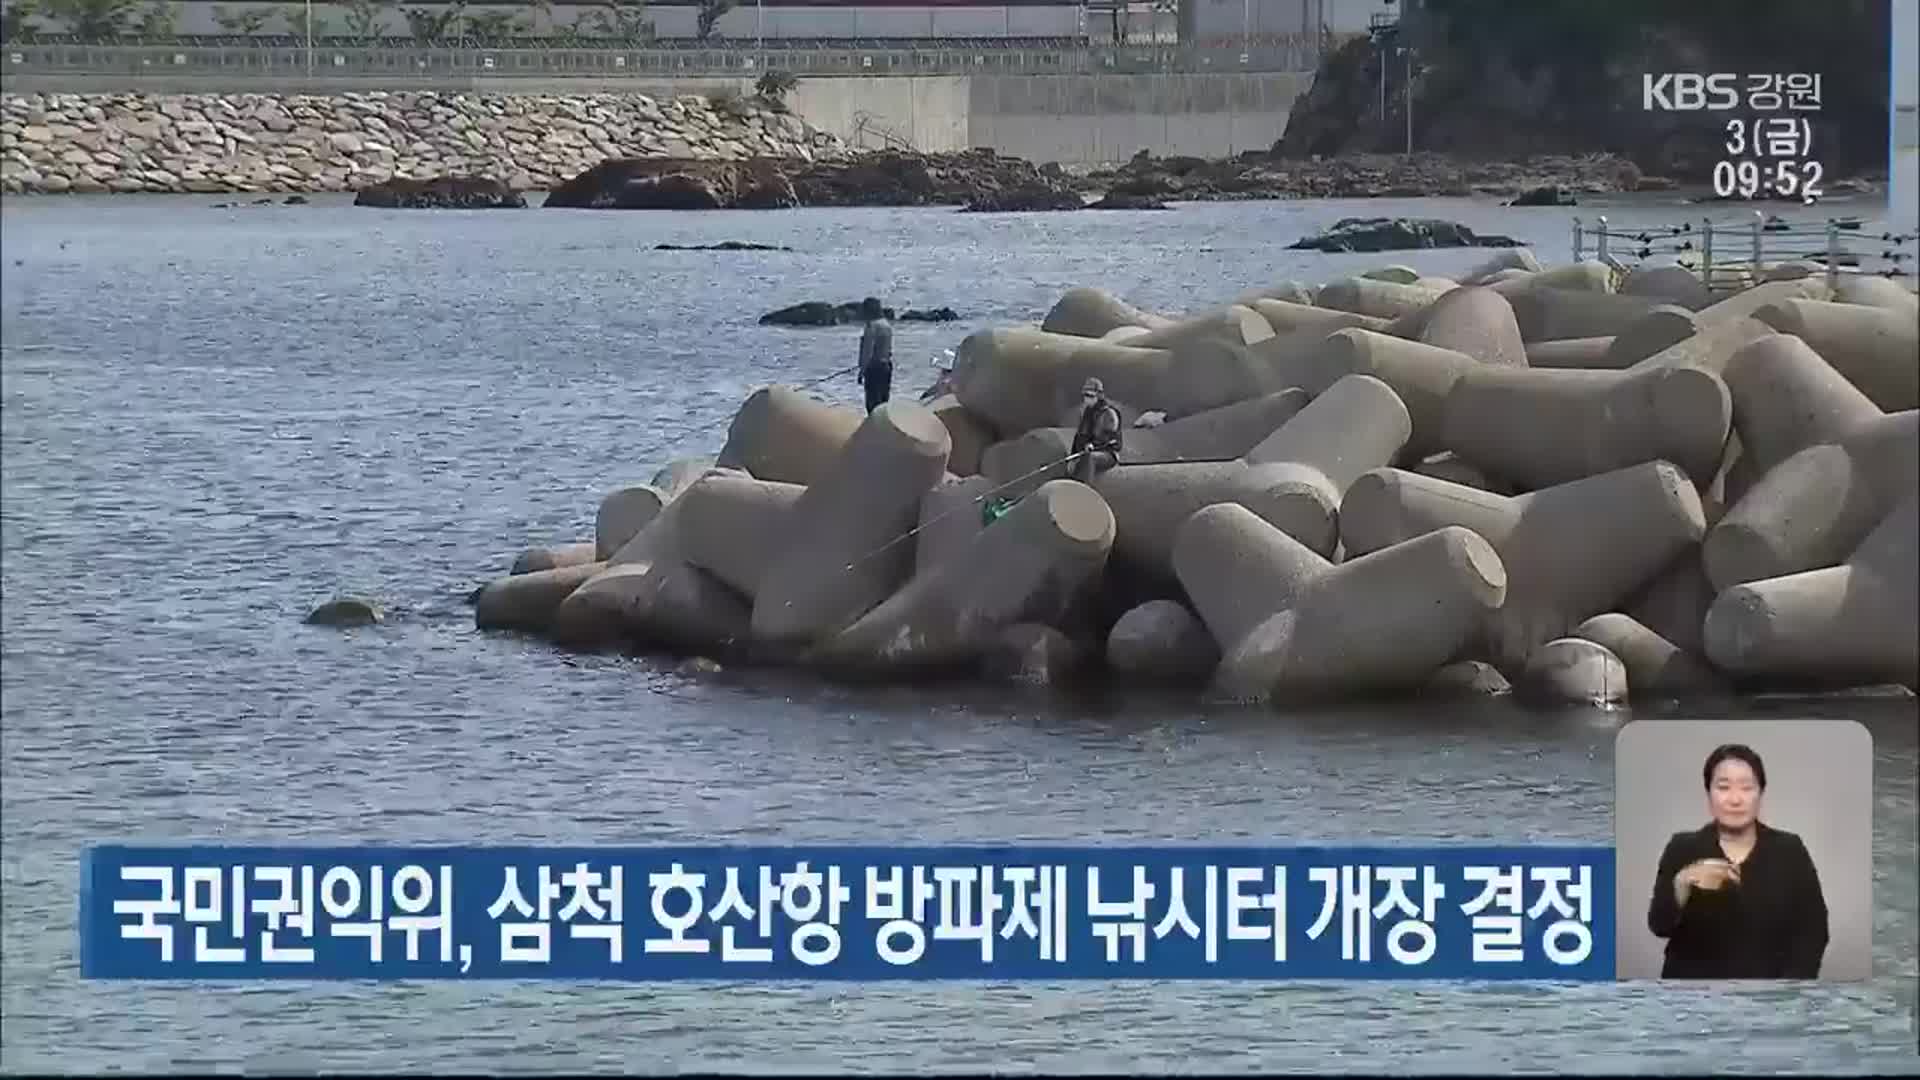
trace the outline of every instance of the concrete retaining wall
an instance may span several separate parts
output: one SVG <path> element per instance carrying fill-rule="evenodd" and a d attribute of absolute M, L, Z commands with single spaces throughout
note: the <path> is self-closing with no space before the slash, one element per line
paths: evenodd
<path fill-rule="evenodd" d="M 1311 85 L 1312 75 L 1292 73 L 1216 74 L 851 76 L 803 77 L 791 102 L 797 114 L 813 126 L 860 147 L 910 146 L 921 151 L 954 151 L 979 146 L 1038 161 L 1087 164 L 1119 162 L 1139 151 L 1217 157 L 1269 146 L 1282 134 L 1293 101 Z M 12 76 L 5 87 L 9 93 L 339 93 L 405 89 L 546 95 L 639 93 L 665 100 L 681 95 L 703 95 L 726 86 L 750 90 L 751 79 L 491 78 L 410 80 L 392 78 L 270 79 L 242 75 L 126 76 Z"/>
<path fill-rule="evenodd" d="M 1122 161 L 1144 148 L 1160 155 L 1178 154 L 1219 157 L 1271 146 L 1283 134 L 1292 104 L 1311 84 L 1311 74 L 1154 74 L 1098 76 L 977 76 L 970 78 L 969 125 L 973 143 L 1032 160 L 1093 163 Z"/>

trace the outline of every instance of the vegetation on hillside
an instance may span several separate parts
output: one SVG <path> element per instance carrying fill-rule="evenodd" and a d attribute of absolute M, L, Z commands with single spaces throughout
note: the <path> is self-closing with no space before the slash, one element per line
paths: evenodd
<path fill-rule="evenodd" d="M 1649 73 L 1820 74 L 1822 83 L 1820 111 L 1797 113 L 1815 125 L 1815 157 L 1836 171 L 1884 166 L 1888 91 L 1888 6 L 1884 0 L 1821 0 L 1816 4 L 1775 0 L 1427 0 L 1387 48 L 1412 43 L 1413 143 L 1419 149 L 1485 156 L 1593 152 L 1625 153 L 1650 171 L 1686 176 L 1712 166 L 1727 114 L 1649 114 L 1642 104 L 1642 76 Z M 1289 156 L 1399 150 L 1406 145 L 1407 56 L 1360 39 L 1327 58 L 1276 151 Z"/>

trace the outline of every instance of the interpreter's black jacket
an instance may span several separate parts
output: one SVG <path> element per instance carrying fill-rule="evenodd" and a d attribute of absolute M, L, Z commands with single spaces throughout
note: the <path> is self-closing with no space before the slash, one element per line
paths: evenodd
<path fill-rule="evenodd" d="M 1698 830 L 1674 834 L 1665 848 L 1656 873 L 1648 915 L 1649 930 L 1668 941 L 1661 977 L 1673 979 L 1817 979 L 1829 938 L 1828 913 L 1815 865 L 1802 841 L 1796 834 L 1758 824 L 1755 845 L 1740 869 L 1740 880 L 1715 890 L 1692 888 L 1684 910 L 1676 902 L 1672 880 L 1683 868 L 1700 859 L 1726 859 L 1712 823 Z"/>

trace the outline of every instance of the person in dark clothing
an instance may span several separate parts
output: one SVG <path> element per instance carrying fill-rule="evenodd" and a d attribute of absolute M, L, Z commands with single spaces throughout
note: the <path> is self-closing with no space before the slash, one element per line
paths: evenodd
<path fill-rule="evenodd" d="M 1097 378 L 1088 378 L 1083 387 L 1083 409 L 1071 446 L 1073 455 L 1072 478 L 1091 486 L 1097 474 L 1115 465 L 1122 446 L 1122 426 L 1119 412 L 1106 398 L 1102 382 Z"/>
<path fill-rule="evenodd" d="M 1669 840 L 1658 865 L 1648 916 L 1649 930 L 1667 941 L 1662 979 L 1817 979 L 1829 940 L 1828 913 L 1815 864 L 1798 835 L 1764 825 L 1758 820 L 1767 777 L 1760 757 L 1745 745 L 1729 744 L 1715 749 L 1706 759 L 1703 774 L 1712 821 L 1698 830 L 1678 833 Z"/>
<path fill-rule="evenodd" d="M 865 323 L 860 342 L 856 379 L 865 389 L 866 408 L 869 413 L 889 400 L 893 370 L 893 329 L 878 298 L 866 297 L 862 305 L 862 317 Z"/>

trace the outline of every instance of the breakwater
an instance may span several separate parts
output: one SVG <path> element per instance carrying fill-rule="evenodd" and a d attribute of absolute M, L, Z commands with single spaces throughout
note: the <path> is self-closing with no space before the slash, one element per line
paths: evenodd
<path fill-rule="evenodd" d="M 379 91 L 340 95 L 188 94 L 33 94 L 0 96 L 0 188 L 8 192 L 345 192 L 398 177 L 491 176 L 522 190 L 548 189 L 610 157 L 647 157 L 724 160 L 760 156 L 812 160 L 844 152 L 842 140 L 755 99 L 735 94 L 659 98 L 638 94 L 537 95 Z"/>
<path fill-rule="evenodd" d="M 1391 266 L 1314 288 L 1288 281 L 1178 319 L 1140 310 L 1097 288 L 1068 290 L 1039 325 L 981 329 L 961 342 L 949 385 L 866 414 L 778 386 L 743 401 L 717 459 L 683 459 L 599 502 L 593 537 L 530 552 L 474 596 L 479 627 L 533 632 L 573 648 L 635 648 L 784 663 L 869 679 L 972 672 L 1046 683 L 1088 675 L 1191 683 L 1237 701 L 1517 692 L 1552 703 L 1920 681 L 1912 552 L 1920 522 L 1915 296 L 1887 280 L 1782 264 L 1724 294 L 1671 265 L 1621 273 L 1598 261 L 1544 270 L 1526 249 L 1510 249 L 1456 280 Z M 1072 432 L 1083 381 L 1099 377 L 1129 430 L 1111 468 L 1078 473 Z"/>

